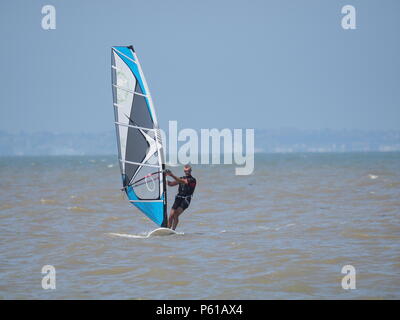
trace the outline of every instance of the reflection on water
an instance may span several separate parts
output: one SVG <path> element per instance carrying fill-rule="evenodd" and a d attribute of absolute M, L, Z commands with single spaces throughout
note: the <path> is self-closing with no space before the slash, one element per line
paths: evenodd
<path fill-rule="evenodd" d="M 370 298 L 399 299 L 400 245 L 400 153 L 355 153 L 351 154 L 312 154 L 260 155 L 256 158 L 255 171 L 252 176 L 234 176 L 234 166 L 194 166 L 193 174 L 199 182 L 190 208 L 182 216 L 178 230 L 181 234 L 165 237 L 147 237 L 148 233 L 157 227 L 128 203 L 120 191 L 120 178 L 115 156 L 68 157 L 0 158 L 0 298 L 33 299 L 307 299 L 327 298 L 348 299 Z M 41 267 L 48 264 L 56 266 L 57 290 L 47 292 L 41 288 Z M 342 266 L 352 264 L 357 270 L 357 290 L 341 289 Z M 175 190 L 170 187 L 168 196 L 172 200 Z M 172 167 L 173 171 L 180 174 L 181 167 Z"/>

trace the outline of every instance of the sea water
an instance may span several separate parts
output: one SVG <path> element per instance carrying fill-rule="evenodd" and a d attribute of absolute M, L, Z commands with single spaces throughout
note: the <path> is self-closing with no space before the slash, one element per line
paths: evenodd
<path fill-rule="evenodd" d="M 164 237 L 147 237 L 148 233 L 157 227 L 126 200 L 120 189 L 121 180 L 116 156 L 0 157 L 0 298 L 7 299 L 374 299 L 400 299 L 400 153 L 383 153 L 336 153 L 260 154 L 256 156 L 254 174 L 247 176 L 235 176 L 235 165 L 193 165 L 193 175 L 199 182 L 189 209 L 182 214 L 176 235 Z M 56 290 L 42 288 L 42 268 L 47 264 L 55 267 Z M 345 290 L 342 286 L 342 267 L 352 265 L 355 271 L 356 288 Z M 171 186 L 168 190 L 169 207 L 177 190 Z M 172 167 L 174 174 L 183 175 L 182 167 Z"/>

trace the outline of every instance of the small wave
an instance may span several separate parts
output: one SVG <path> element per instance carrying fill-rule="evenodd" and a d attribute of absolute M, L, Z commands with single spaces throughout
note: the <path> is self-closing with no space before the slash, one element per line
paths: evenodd
<path fill-rule="evenodd" d="M 370 174 L 369 175 L 368 174 L 369 178 L 373 180 L 378 178 L 380 176 L 376 175 Z"/>
<path fill-rule="evenodd" d="M 104 219 L 105 222 L 109 222 L 121 220 L 121 217 L 118 217 L 112 216 Z"/>
<path fill-rule="evenodd" d="M 275 227 L 262 226 L 258 226 L 259 229 L 266 230 L 273 230 L 278 231 L 284 228 L 288 228 L 296 225 L 293 223 L 291 223 L 283 226 L 279 226 L 274 228 Z"/>
<path fill-rule="evenodd" d="M 43 204 L 55 204 L 56 202 L 56 200 L 50 199 L 42 199 L 44 198 L 40 199 L 40 202 Z"/>
<path fill-rule="evenodd" d="M 106 166 L 109 168 L 113 168 L 114 166 L 114 164 L 110 164 Z"/>
<path fill-rule="evenodd" d="M 142 235 L 123 234 L 117 233 L 108 233 L 108 235 L 113 236 L 119 237 L 132 238 L 147 238 L 149 237 L 149 233 L 145 235 L 142 234 Z"/>
<path fill-rule="evenodd" d="M 74 206 L 72 207 L 68 207 L 67 209 L 71 211 L 78 212 L 96 212 L 96 210 L 86 208 L 82 207 Z"/>
<path fill-rule="evenodd" d="M 13 208 L 13 206 L 9 204 L 5 204 L 0 206 L 0 211 L 3 210 L 9 209 Z"/>
<path fill-rule="evenodd" d="M 105 275 L 115 275 L 127 273 L 131 272 L 135 270 L 135 268 L 131 267 L 111 267 L 113 268 L 105 269 L 99 269 L 91 271 L 87 271 L 82 273 L 84 275 L 96 275 L 100 276 Z"/>

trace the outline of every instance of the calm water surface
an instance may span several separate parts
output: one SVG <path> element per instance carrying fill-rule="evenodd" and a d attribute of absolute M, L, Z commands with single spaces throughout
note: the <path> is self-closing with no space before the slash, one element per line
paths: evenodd
<path fill-rule="evenodd" d="M 115 156 L 67 157 L 0 157 L 0 298 L 7 299 L 330 299 L 400 299 L 400 153 L 349 153 L 345 154 L 303 154 L 257 155 L 254 174 L 250 176 L 235 176 L 234 165 L 194 166 L 193 174 L 199 182 L 190 208 L 181 217 L 178 229 L 183 234 L 166 237 L 145 237 L 156 226 L 129 204 L 120 191 L 120 174 Z M 43 290 L 41 269 L 45 264 L 56 267 L 56 290 Z M 343 265 L 353 265 L 356 270 L 356 290 L 344 290 L 341 286 Z M 169 187 L 169 197 L 171 201 L 176 190 Z M 181 174 L 182 167 L 172 167 L 174 173 Z"/>

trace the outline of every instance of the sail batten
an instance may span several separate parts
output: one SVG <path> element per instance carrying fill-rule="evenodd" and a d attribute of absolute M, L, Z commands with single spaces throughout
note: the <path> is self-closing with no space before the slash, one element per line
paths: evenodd
<path fill-rule="evenodd" d="M 140 166 L 145 166 L 157 168 L 161 168 L 161 166 L 159 165 L 154 165 L 145 163 L 141 163 L 135 162 L 119 159 L 119 161 L 130 164 L 132 164 Z"/>
<path fill-rule="evenodd" d="M 147 95 L 133 91 L 127 88 L 122 87 L 115 84 L 111 84 L 115 87 L 122 90 L 130 93 L 133 94 L 139 95 L 144 97 L 148 97 L 148 95 Z"/>
<path fill-rule="evenodd" d="M 152 131 L 152 130 L 154 131 L 158 129 L 151 128 L 147 128 L 135 126 L 123 123 L 117 122 L 113 122 L 117 125 L 118 125 L 134 128 L 140 129 L 148 131 Z"/>
<path fill-rule="evenodd" d="M 136 54 L 131 46 L 112 47 L 112 59 L 111 64 L 113 101 L 117 142 L 121 175 L 122 177 L 123 189 L 131 203 L 159 226 L 165 227 L 167 223 L 166 204 L 166 188 L 165 183 L 163 147 L 153 104 L 146 80 Z"/>

